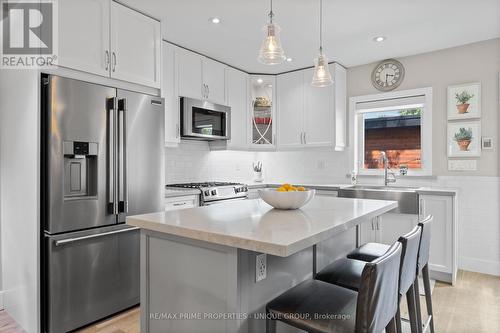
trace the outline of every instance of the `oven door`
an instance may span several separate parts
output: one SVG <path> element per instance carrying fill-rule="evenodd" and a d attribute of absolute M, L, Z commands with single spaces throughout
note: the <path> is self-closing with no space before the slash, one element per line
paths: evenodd
<path fill-rule="evenodd" d="M 247 200 L 249 198 L 245 197 L 239 197 L 241 198 L 227 199 L 218 200 L 206 202 L 203 203 L 203 206 L 208 206 L 212 205 L 225 203 L 230 202 L 234 202 L 243 200 Z"/>
<path fill-rule="evenodd" d="M 181 100 L 181 106 L 183 111 L 182 122 L 182 136 L 188 138 L 193 138 L 209 140 L 230 140 L 230 107 L 211 103 L 206 101 L 202 101 L 190 98 L 182 97 Z"/>

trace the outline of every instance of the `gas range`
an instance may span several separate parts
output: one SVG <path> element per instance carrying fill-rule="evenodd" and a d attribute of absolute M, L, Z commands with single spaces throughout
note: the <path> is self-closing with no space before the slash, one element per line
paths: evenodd
<path fill-rule="evenodd" d="M 201 182 L 197 183 L 192 183 L 170 184 L 165 187 L 175 188 L 198 189 L 200 190 L 200 205 L 208 205 L 229 200 L 237 200 L 246 199 L 248 194 L 248 189 L 246 185 L 241 183 L 223 182 Z"/>

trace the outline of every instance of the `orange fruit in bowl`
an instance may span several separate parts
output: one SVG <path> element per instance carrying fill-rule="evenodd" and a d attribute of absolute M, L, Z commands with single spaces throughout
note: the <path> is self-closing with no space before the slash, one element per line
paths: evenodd
<path fill-rule="evenodd" d="M 306 191 L 306 189 L 304 187 L 300 186 L 298 188 L 297 186 L 297 191 L 304 192 L 302 191 Z"/>

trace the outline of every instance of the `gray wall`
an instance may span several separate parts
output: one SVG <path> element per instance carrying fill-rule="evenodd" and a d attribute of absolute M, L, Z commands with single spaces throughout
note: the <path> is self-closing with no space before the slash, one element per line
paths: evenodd
<path fill-rule="evenodd" d="M 447 123 L 447 86 L 470 82 L 481 82 L 482 88 L 482 136 L 493 137 L 495 146 L 494 151 L 483 151 L 481 157 L 478 161 L 478 170 L 473 172 L 459 172 L 460 175 L 499 176 L 498 159 L 499 99 L 500 45 L 500 39 L 491 40 L 443 50 L 398 59 L 405 66 L 406 74 L 404 81 L 397 90 L 403 90 L 433 86 L 433 175 L 457 175 L 457 172 L 450 172 L 447 168 L 447 141 L 446 137 Z M 372 63 L 365 65 L 349 68 L 347 72 L 347 91 L 349 97 L 379 93 L 371 84 L 371 72 L 376 64 Z"/>

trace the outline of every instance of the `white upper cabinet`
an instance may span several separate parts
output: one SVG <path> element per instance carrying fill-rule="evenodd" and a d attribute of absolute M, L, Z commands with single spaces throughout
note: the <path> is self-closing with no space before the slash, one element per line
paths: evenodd
<path fill-rule="evenodd" d="M 247 108 L 248 104 L 247 99 L 247 90 L 248 74 L 245 73 L 232 68 L 226 68 L 227 90 L 227 103 L 231 108 L 231 138 L 228 142 L 227 147 L 232 149 L 239 148 L 243 149 L 248 147 L 247 134 Z"/>
<path fill-rule="evenodd" d="M 59 22 L 59 45 L 58 64 L 61 66 L 103 76 L 109 76 L 110 46 L 109 32 L 110 30 L 110 0 L 63 0 L 58 2 Z"/>
<path fill-rule="evenodd" d="M 313 74 L 313 70 L 304 70 L 304 77 L 305 102 L 304 107 L 304 144 L 308 146 L 334 146 L 335 124 L 335 84 L 325 87 L 315 87 L 310 84 Z"/>
<path fill-rule="evenodd" d="M 176 48 L 176 59 L 178 63 L 178 88 L 179 96 L 201 99 L 204 95 L 204 88 L 202 80 L 202 65 L 203 57 L 195 53 L 180 48 Z"/>
<path fill-rule="evenodd" d="M 212 102 L 219 104 L 225 104 L 226 100 L 225 91 L 225 72 L 226 66 L 222 64 L 207 58 L 203 58 L 202 68 L 203 70 L 202 78 L 204 86 L 204 91 L 205 93 L 204 98 Z"/>
<path fill-rule="evenodd" d="M 161 30 L 160 22 L 115 2 L 112 2 L 111 11 L 111 77 L 148 86 L 159 88 L 160 84 Z"/>
<path fill-rule="evenodd" d="M 278 144 L 280 148 L 287 148 L 298 147 L 302 145 L 304 136 L 303 127 L 304 85 L 304 75 L 303 71 L 297 71 L 277 76 L 277 83 L 278 107 Z"/>
<path fill-rule="evenodd" d="M 59 32 L 59 57 L 58 62 L 60 66 L 85 72 L 118 79 L 155 88 L 160 88 L 161 73 L 160 68 L 161 58 L 161 35 L 160 22 L 115 2 L 108 0 L 62 0 L 58 2 Z"/>
<path fill-rule="evenodd" d="M 278 148 L 283 149 L 306 147 L 331 147 L 337 150 L 341 150 L 345 147 L 346 91 L 345 69 L 336 64 L 331 64 L 330 68 L 334 79 L 334 85 L 320 88 L 311 86 L 310 82 L 314 71 L 309 69 L 278 75 Z"/>
<path fill-rule="evenodd" d="M 200 99 L 204 99 L 217 104 L 226 104 L 225 70 L 227 66 L 187 50 L 178 48 L 177 54 L 179 75 L 179 92 L 180 96 Z"/>
<path fill-rule="evenodd" d="M 161 84 L 162 97 L 165 98 L 165 142 L 167 146 L 176 146 L 180 141 L 180 108 L 176 82 L 177 81 L 176 58 L 176 47 L 166 42 L 162 42 L 162 55 L 163 59 L 162 66 L 162 86 Z"/>

